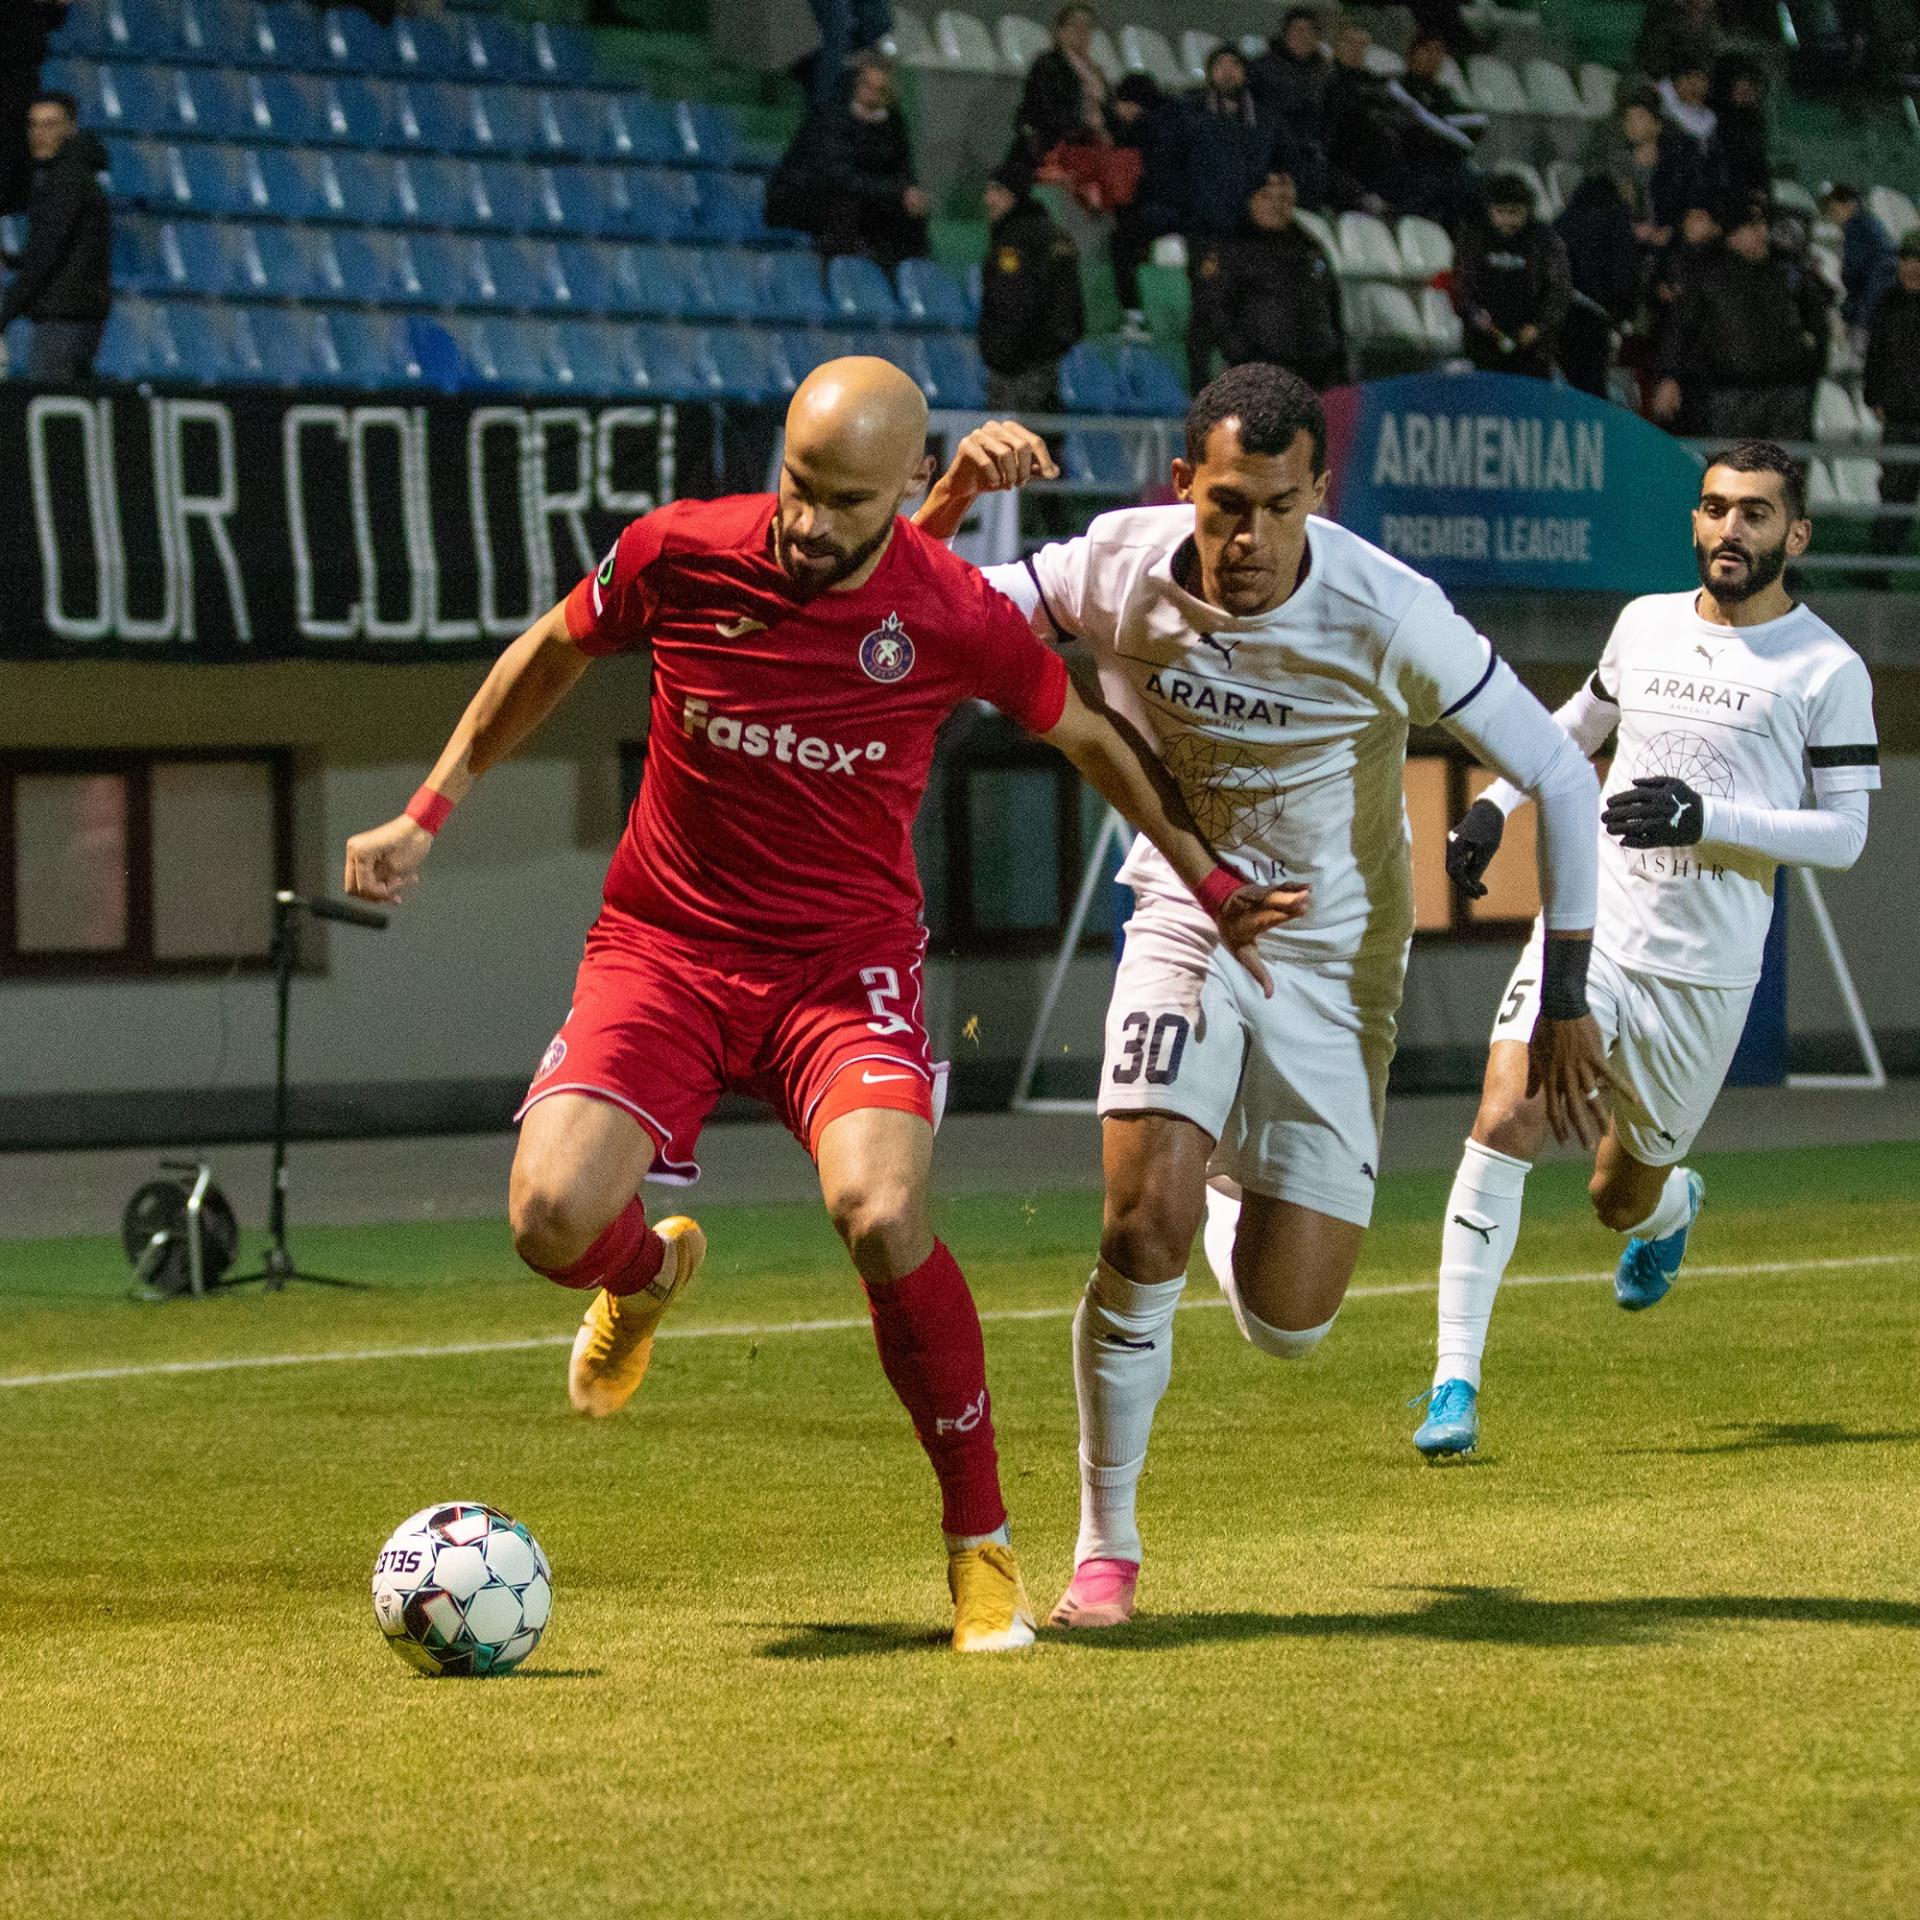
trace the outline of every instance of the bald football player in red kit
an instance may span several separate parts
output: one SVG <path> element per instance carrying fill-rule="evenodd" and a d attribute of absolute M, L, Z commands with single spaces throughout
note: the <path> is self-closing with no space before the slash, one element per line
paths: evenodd
<path fill-rule="evenodd" d="M 766 1099 L 815 1159 L 824 1200 L 865 1286 L 882 1366 L 929 1456 L 941 1488 L 956 1649 L 987 1651 L 1029 1645 L 1035 1622 L 1007 1536 L 979 1320 L 962 1272 L 931 1226 L 928 1172 L 942 1091 L 921 1012 L 926 933 L 910 838 L 942 721 L 964 700 L 985 699 L 1060 751 L 1155 844 L 1219 921 L 1225 941 L 1257 975 L 1256 937 L 1305 905 L 1300 890 L 1249 886 L 1218 864 L 1152 758 L 1085 703 L 1018 610 L 898 510 L 931 476 L 922 393 L 888 361 L 850 357 L 818 368 L 793 396 L 778 494 L 675 502 L 628 525 L 598 571 L 503 652 L 405 814 L 347 842 L 345 888 L 363 900 L 394 901 L 410 889 L 452 807 L 551 713 L 596 656 L 647 647 L 654 663 L 647 768 L 577 975 L 571 1009 L 522 1105 L 509 1208 L 515 1249 L 540 1274 L 593 1296 L 571 1353 L 569 1395 L 584 1414 L 614 1413 L 641 1384 L 658 1322 L 704 1258 L 705 1236 L 685 1216 L 647 1223 L 641 1181 L 691 1182 L 701 1124 L 725 1089 Z"/>

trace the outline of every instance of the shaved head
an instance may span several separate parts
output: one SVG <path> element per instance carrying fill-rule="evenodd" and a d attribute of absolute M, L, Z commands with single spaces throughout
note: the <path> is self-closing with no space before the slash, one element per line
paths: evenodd
<path fill-rule="evenodd" d="M 876 357 L 849 356 L 824 363 L 799 384 L 787 411 L 779 512 L 775 524 L 777 558 L 794 586 L 807 593 L 860 584 L 883 554 L 901 503 L 931 477 L 926 454 L 927 404 L 915 381 L 890 362 Z"/>

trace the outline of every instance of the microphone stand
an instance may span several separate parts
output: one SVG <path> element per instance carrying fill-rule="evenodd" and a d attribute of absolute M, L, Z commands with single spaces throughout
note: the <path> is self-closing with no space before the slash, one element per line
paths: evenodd
<path fill-rule="evenodd" d="M 291 989 L 296 957 L 298 916 L 302 911 L 316 918 L 380 931 L 388 925 L 388 914 L 359 904 L 281 890 L 276 892 L 275 960 L 277 1005 L 276 1066 L 273 1118 L 273 1164 L 269 1219 L 270 1243 L 261 1270 L 227 1279 L 226 1286 L 262 1282 L 268 1291 L 280 1291 L 290 1279 L 337 1288 L 361 1288 L 365 1283 L 316 1273 L 297 1267 L 287 1243 L 287 1215 L 289 1103 L 288 1065 Z"/>

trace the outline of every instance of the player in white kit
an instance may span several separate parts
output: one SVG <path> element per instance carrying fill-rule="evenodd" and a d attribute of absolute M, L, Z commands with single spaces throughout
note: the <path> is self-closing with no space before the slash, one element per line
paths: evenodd
<path fill-rule="evenodd" d="M 1842 870 L 1858 859 L 1868 832 L 1868 792 L 1881 785 L 1871 683 L 1862 660 L 1817 614 L 1791 600 L 1780 575 L 1809 542 L 1804 469 L 1775 444 L 1750 441 L 1711 461 L 1692 521 L 1700 590 L 1640 597 L 1622 610 L 1593 678 L 1555 716 L 1585 754 L 1619 728 L 1601 822 L 1599 911 L 1588 989 L 1607 1047 L 1613 1114 L 1596 1156 L 1589 1194 L 1601 1222 L 1628 1237 L 1614 1281 L 1617 1304 L 1631 1311 L 1655 1305 L 1672 1286 L 1703 1198 L 1702 1181 L 1681 1163 L 1720 1090 L 1760 976 L 1779 863 Z M 1538 930 L 1515 968 L 1494 1025 L 1482 1102 L 1449 1199 L 1440 1264 L 1438 1358 L 1427 1413 L 1413 1442 L 1430 1459 L 1471 1452 L 1477 1441 L 1481 1363 L 1493 1302 L 1519 1229 L 1524 1182 L 1546 1132 L 1540 1102 L 1528 1095 L 1525 1051 L 1541 972 Z M 1470 809 L 1450 838 L 1448 866 L 1457 884 L 1477 898 L 1507 817 L 1527 796 L 1501 781 Z"/>
<path fill-rule="evenodd" d="M 1408 724 L 1440 724 L 1540 803 L 1547 977 L 1529 1073 L 1560 1132 L 1597 1140 L 1602 1059 L 1583 989 L 1594 909 L 1597 783 L 1585 759 L 1434 583 L 1316 513 L 1326 494 L 1325 422 L 1311 389 L 1276 366 L 1235 368 L 1195 398 L 1172 482 L 1183 504 L 1103 514 L 1085 534 L 987 576 L 1029 613 L 1037 633 L 1090 649 L 1108 707 L 1152 741 L 1202 831 L 1229 865 L 1271 887 L 1298 886 L 1297 913 L 1259 942 L 1272 990 L 1236 981 L 1204 916 L 1190 909 L 1160 858 L 1138 843 L 1121 874 L 1137 896 L 1108 1016 L 1101 1088 L 1106 1209 L 1099 1258 L 1073 1326 L 1081 1423 L 1082 1520 L 1073 1579 L 1052 1619 L 1065 1626 L 1110 1626 L 1130 1618 L 1141 1555 L 1134 1501 L 1155 1408 L 1169 1380 L 1173 1321 L 1211 1172 L 1235 1180 L 1246 1196 L 1231 1261 L 1216 1268 L 1242 1334 L 1265 1354 L 1307 1354 L 1329 1331 L 1360 1252 L 1373 1201 L 1386 1080 L 1414 915 L 1403 780 Z M 1021 478 L 1016 462 L 967 477 L 950 470 L 919 516 L 946 531 L 965 495 Z"/>

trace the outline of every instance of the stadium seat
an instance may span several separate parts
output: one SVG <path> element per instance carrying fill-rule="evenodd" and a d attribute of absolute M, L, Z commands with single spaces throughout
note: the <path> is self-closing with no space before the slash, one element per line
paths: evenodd
<path fill-rule="evenodd" d="M 406 225 L 448 228 L 472 225 L 477 217 L 474 174 L 470 164 L 426 156 L 406 156 L 392 163 L 396 204 L 402 222 Z"/>
<path fill-rule="evenodd" d="M 182 0 L 178 58 L 221 66 L 241 64 L 247 60 L 252 28 L 251 8 L 245 0 Z"/>
<path fill-rule="evenodd" d="M 1833 480 L 1841 501 L 1846 504 L 1858 507 L 1877 507 L 1881 500 L 1881 468 L 1879 463 L 1871 459 L 1855 457 L 1836 459 L 1832 464 Z"/>
<path fill-rule="evenodd" d="M 363 74 L 394 74 L 400 70 L 393 32 L 377 23 L 370 14 L 350 5 L 328 8 L 321 20 L 322 54 L 325 62 L 341 72 Z"/>
<path fill-rule="evenodd" d="M 371 149 L 409 145 L 409 137 L 402 124 L 404 101 L 401 89 L 391 82 L 377 79 L 344 76 L 325 82 L 323 96 L 326 127 L 324 138 L 332 144 Z"/>
<path fill-rule="evenodd" d="M 57 77 L 74 81 L 82 104 L 81 119 L 94 122 L 109 132 L 157 138 L 176 138 L 183 130 L 174 70 L 128 64 L 100 63 Z"/>
<path fill-rule="evenodd" d="M 342 273 L 356 300 L 375 305 L 402 305 L 425 298 L 424 289 L 410 247 L 403 235 L 369 227 L 345 228 L 332 235 L 332 248 Z"/>
<path fill-rule="evenodd" d="M 144 214 L 122 214 L 113 221 L 111 244 L 111 273 L 116 295 L 150 293 L 169 284 L 169 264 L 163 248 L 163 224 L 157 217 Z M 14 253 L 19 245 L 12 229 L 18 224 L 10 218 L 0 234 L 0 249 Z"/>
<path fill-rule="evenodd" d="M 1127 72 L 1146 74 L 1168 93 L 1178 93 L 1188 85 L 1187 78 L 1164 33 L 1157 28 L 1128 25 L 1121 27 L 1118 48 L 1121 60 Z"/>
<path fill-rule="evenodd" d="M 1349 211 L 1338 215 L 1339 261 L 1345 274 L 1356 278 L 1398 280 L 1408 277 L 1408 271 L 1391 231 L 1381 219 L 1363 212 Z"/>
<path fill-rule="evenodd" d="M 725 168 L 733 163 L 738 143 L 737 131 L 731 114 L 724 108 L 704 103 L 682 101 L 673 109 L 683 164 L 709 168 Z"/>
<path fill-rule="evenodd" d="M 927 335 L 919 351 L 925 387 L 932 404 L 944 409 L 980 412 L 986 407 L 986 373 L 973 337 L 959 333 L 936 333 Z"/>
<path fill-rule="evenodd" d="M 350 286 L 335 254 L 332 237 L 324 230 L 269 223 L 242 228 L 247 244 L 244 259 L 248 293 L 255 298 L 286 300 L 345 297 L 359 291 Z"/>
<path fill-rule="evenodd" d="M 892 26 L 881 43 L 901 66 L 917 70 L 939 67 L 943 63 L 926 24 L 917 14 L 897 7 L 892 10 Z"/>
<path fill-rule="evenodd" d="M 566 391 L 587 396 L 615 396 L 625 391 L 629 383 L 619 324 L 598 319 L 570 317 L 546 323 L 545 338 L 556 383 Z"/>
<path fill-rule="evenodd" d="M 687 284 L 686 267 L 690 256 L 685 249 L 648 245 L 625 245 L 607 250 L 612 280 L 612 295 L 608 311 L 665 318 L 686 311 L 700 296 L 700 290 Z"/>
<path fill-rule="evenodd" d="M 1429 350 L 1433 344 L 1421 310 L 1404 287 L 1372 281 L 1355 289 L 1350 311 L 1357 324 L 1355 330 L 1365 339 L 1407 349 Z"/>
<path fill-rule="evenodd" d="M 108 37 L 106 8 L 96 5 L 79 5 L 71 8 L 58 30 L 49 37 L 48 48 L 49 59 L 96 59 L 110 56 L 114 50 Z"/>
<path fill-rule="evenodd" d="M 391 60 L 400 76 L 420 81 L 461 82 L 473 76 L 475 65 L 474 47 L 464 16 L 457 14 L 402 14 L 395 17 L 391 33 Z"/>
<path fill-rule="evenodd" d="M 1601 63 L 1590 61 L 1582 64 L 1579 75 L 1581 96 L 1589 118 L 1596 119 L 1606 118 L 1613 111 L 1618 89 L 1619 76 L 1616 70 Z"/>
<path fill-rule="evenodd" d="M 966 292 L 947 270 L 931 259 L 910 259 L 902 262 L 895 277 L 900 315 L 909 324 L 946 329 L 966 329 L 974 318 Z"/>
<path fill-rule="evenodd" d="M 569 238 L 551 243 L 552 278 L 547 282 L 554 295 L 552 303 L 575 313 L 603 314 L 619 310 L 613 251 L 589 241 Z"/>
<path fill-rule="evenodd" d="M 1190 28 L 1182 32 L 1179 44 L 1179 56 L 1183 74 L 1182 87 L 1205 81 L 1207 59 L 1221 43 L 1220 36 L 1206 30 Z"/>
<path fill-rule="evenodd" d="M 177 183 L 184 189 L 175 204 L 210 216 L 271 217 L 305 218 L 315 184 L 312 168 L 297 164 L 287 150 L 246 148 L 195 142 L 170 148 Z"/>
<path fill-rule="evenodd" d="M 1920 214 L 1910 196 L 1896 188 L 1876 185 L 1868 191 L 1868 209 L 1879 219 L 1896 244 L 1909 232 L 1920 225 Z"/>
<path fill-rule="evenodd" d="M 591 37 L 578 28 L 543 21 L 529 23 L 529 73 L 547 86 L 567 87 L 586 86 L 592 84 L 594 61 Z"/>
<path fill-rule="evenodd" d="M 1481 53 L 1470 56 L 1467 71 L 1473 98 L 1484 111 L 1497 116 L 1526 116 L 1536 110 L 1512 65 L 1497 55 Z"/>
<path fill-rule="evenodd" d="M 248 56 L 250 64 L 294 72 L 313 72 L 328 66 L 328 56 L 320 18 L 313 8 L 296 0 L 278 0 L 277 4 L 256 6 Z"/>
<path fill-rule="evenodd" d="M 900 316 L 892 286 L 883 269 L 870 259 L 857 256 L 838 256 L 827 261 L 826 286 L 835 319 L 846 325 L 891 326 Z"/>
<path fill-rule="evenodd" d="M 1815 457 L 1808 464 L 1808 504 L 1816 510 L 1829 509 L 1841 503 L 1841 496 L 1826 461 Z"/>
<path fill-rule="evenodd" d="M 392 225 L 416 219 L 415 204 L 401 194 L 401 170 L 404 165 L 378 153 L 343 152 L 318 158 L 319 186 L 318 203 L 312 215 L 275 207 L 289 218 L 311 217 L 376 225 Z M 287 158 L 305 161 L 309 156 L 294 154 Z"/>
<path fill-rule="evenodd" d="M 1450 272 L 1454 263 L 1454 248 L 1452 240 L 1444 227 L 1420 216 L 1409 215 L 1400 218 L 1395 233 L 1396 243 L 1408 278 L 1426 282 L 1438 274 Z"/>
<path fill-rule="evenodd" d="M 343 379 L 331 335 L 322 315 L 297 308 L 273 314 L 270 322 L 256 330 L 267 378 L 274 384 L 291 388 L 337 384 Z"/>
<path fill-rule="evenodd" d="M 464 16 L 468 40 L 468 58 L 475 80 L 496 83 L 536 82 L 542 77 L 534 55 L 531 36 L 526 25 L 518 19 L 504 16 L 491 18 L 471 11 Z"/>
<path fill-rule="evenodd" d="M 636 169 L 605 169 L 621 232 L 635 238 L 668 241 L 690 235 L 695 227 L 698 203 L 698 189 L 691 175 L 666 169 L 640 168 Z"/>
<path fill-rule="evenodd" d="M 1105 414 L 1125 411 L 1120 379 L 1114 364 L 1089 342 L 1081 341 L 1065 355 L 1060 364 L 1058 386 L 1064 407 L 1069 411 Z"/>
<path fill-rule="evenodd" d="M 1347 266 L 1341 244 L 1332 222 L 1326 215 L 1300 208 L 1296 213 L 1296 223 L 1316 241 L 1337 273 L 1347 272 Z M 1183 248 L 1180 265 L 1185 265 Z M 1156 257 L 1154 265 L 1162 264 Z"/>
<path fill-rule="evenodd" d="M 162 235 L 162 258 L 168 269 L 167 278 L 176 290 L 223 300 L 248 292 L 238 236 L 246 236 L 248 229 L 241 223 L 196 219 L 169 223 Z"/>
<path fill-rule="evenodd" d="M 1422 330 L 1429 344 L 1442 355 L 1456 355 L 1461 349 L 1463 340 L 1463 326 L 1460 318 L 1446 294 L 1436 287 L 1426 287 L 1419 292 L 1418 313 Z"/>
<path fill-rule="evenodd" d="M 1391 47 L 1375 42 L 1367 48 L 1364 62 L 1365 70 L 1379 77 L 1393 79 L 1401 77 L 1405 71 L 1405 62 L 1403 57 Z"/>
<path fill-rule="evenodd" d="M 1117 46 L 1110 32 L 1102 25 L 1094 29 L 1089 45 L 1088 58 L 1108 81 L 1110 85 L 1116 84 L 1125 76 L 1126 68 L 1120 57 Z"/>
<path fill-rule="evenodd" d="M 478 144 L 466 91 L 455 86 L 415 83 L 389 83 L 389 97 L 395 109 L 390 127 L 390 143 L 407 151 L 433 156 L 473 154 Z"/>
<path fill-rule="evenodd" d="M 717 171 L 696 177 L 695 235 L 700 238 L 728 244 L 765 241 L 764 181 L 757 175 Z"/>
<path fill-rule="evenodd" d="M 760 262 L 760 312 L 765 318 L 785 324 L 805 326 L 824 324 L 833 311 L 822 284 L 819 262 L 809 253 L 768 253 Z"/>
<path fill-rule="evenodd" d="M 1545 183 L 1551 204 L 1564 209 L 1571 200 L 1585 175 L 1585 170 L 1579 162 L 1570 160 L 1554 160 L 1549 163 L 1545 171 Z"/>
<path fill-rule="evenodd" d="M 521 312 L 536 311 L 548 306 L 548 288 L 553 284 L 543 243 L 516 238 L 491 238 L 472 242 L 471 271 L 473 292 L 482 303 Z"/>
<path fill-rule="evenodd" d="M 1123 411 L 1159 416 L 1184 415 L 1189 401 L 1184 384 L 1167 360 L 1150 347 L 1129 344 L 1121 346 L 1116 356 L 1116 369 L 1119 379 Z"/>
<path fill-rule="evenodd" d="M 1032 18 L 1018 13 L 1007 13 L 1000 18 L 995 32 L 998 48 L 1008 72 L 1024 75 L 1035 59 L 1048 50 L 1052 43 L 1052 37 L 1048 29 Z"/>
<path fill-rule="evenodd" d="M 175 203 L 168 148 L 162 143 L 110 136 L 106 142 L 109 159 L 109 189 L 111 197 L 121 205 L 161 208 Z"/>
<path fill-rule="evenodd" d="M 1116 429 L 1070 429 L 1061 442 L 1060 462 L 1065 477 L 1076 485 L 1129 494 L 1137 492 L 1140 484 L 1135 459 L 1125 435 Z"/>
<path fill-rule="evenodd" d="M 568 384 L 549 327 L 540 321 L 490 317 L 467 317 L 450 323 L 449 328 L 480 385 L 511 392 L 537 394 L 559 390 Z"/>
<path fill-rule="evenodd" d="M 227 309 L 194 301 L 155 302 L 160 330 L 171 344 L 172 377 L 207 386 L 223 385 L 238 376 L 233 347 L 234 332 L 222 322 L 227 318 Z"/>
<path fill-rule="evenodd" d="M 1535 55 L 1526 61 L 1524 72 L 1524 92 L 1534 112 L 1544 117 L 1579 120 L 1592 117 L 1584 97 L 1565 68 L 1555 61 Z"/>
<path fill-rule="evenodd" d="M 1856 442 L 1864 438 L 1860 414 L 1846 388 L 1833 378 L 1822 378 L 1816 386 L 1812 420 L 1812 435 L 1816 441 L 1828 444 Z"/>
<path fill-rule="evenodd" d="M 796 384 L 780 350 L 778 337 L 760 329 L 748 327 L 715 327 L 706 336 L 707 355 L 715 376 L 715 390 L 721 397 L 747 403 L 761 403 L 786 397 Z"/>
<path fill-rule="evenodd" d="M 95 363 L 95 371 L 102 379 L 132 381 L 183 377 L 182 359 L 161 304 L 144 298 L 132 297 L 115 301 Z"/>
<path fill-rule="evenodd" d="M 1819 208 L 1814 196 L 1800 181 L 1784 178 L 1776 178 L 1771 183 L 1771 197 L 1777 206 L 1801 214 L 1810 221 L 1819 219 Z"/>
<path fill-rule="evenodd" d="M 756 255 L 748 249 L 721 246 L 697 253 L 671 249 L 666 252 L 685 256 L 674 261 L 669 269 L 695 286 L 695 310 L 708 317 L 748 321 L 762 316 L 762 284 L 757 269 Z"/>
<path fill-rule="evenodd" d="M 549 150 L 541 112 L 541 97 L 512 86 L 479 86 L 461 90 L 466 96 L 465 109 L 475 151 L 499 155 L 530 155 Z"/>
<path fill-rule="evenodd" d="M 465 188 L 471 210 L 471 222 L 494 231 L 523 232 L 547 228 L 551 223 L 542 205 L 538 170 L 518 161 L 487 160 L 467 164 Z"/>
<path fill-rule="evenodd" d="M 101 55 L 117 59 L 166 60 L 178 57 L 186 46 L 179 10 L 174 6 L 158 4 L 156 0 L 100 0 L 95 9 L 100 15 Z"/>
<path fill-rule="evenodd" d="M 936 14 L 932 27 L 932 37 L 943 65 L 952 71 L 990 75 L 1009 69 L 983 22 L 974 15 L 948 7 Z"/>
<path fill-rule="evenodd" d="M 679 165 L 684 157 L 684 143 L 675 110 L 671 105 L 641 97 L 629 98 L 601 95 L 605 117 L 605 130 L 595 149 L 605 159 L 661 166 Z"/>
<path fill-rule="evenodd" d="M 637 385 L 662 397 L 690 399 L 702 397 L 713 391 L 714 373 L 706 357 L 702 338 L 693 328 L 644 322 L 634 327 L 628 337 L 629 371 Z"/>
<path fill-rule="evenodd" d="M 331 141 L 351 145 L 344 113 L 336 124 L 327 87 L 315 78 L 262 70 L 247 77 L 247 138 L 302 145 Z"/>

